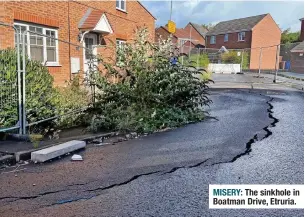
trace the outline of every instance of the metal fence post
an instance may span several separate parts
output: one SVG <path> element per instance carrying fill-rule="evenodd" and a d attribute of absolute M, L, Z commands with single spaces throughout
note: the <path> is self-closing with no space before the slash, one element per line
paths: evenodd
<path fill-rule="evenodd" d="M 262 48 L 260 48 L 259 62 L 259 70 L 258 77 L 260 77 L 261 69 L 262 53 Z"/>
<path fill-rule="evenodd" d="M 243 71 L 243 60 L 244 48 L 242 51 L 241 64 L 241 74 Z"/>
<path fill-rule="evenodd" d="M 279 62 L 278 64 L 279 60 L 279 49 L 280 51 L 279 47 L 280 48 L 279 46 L 281 45 L 277 45 L 276 54 L 276 58 L 275 69 L 275 73 L 273 83 L 276 83 L 277 76 L 278 70 L 279 66 L 278 68 Z"/>
<path fill-rule="evenodd" d="M 22 35 L 23 40 L 22 41 L 22 45 L 23 67 L 22 80 L 21 85 L 22 83 L 22 105 L 21 103 L 22 111 L 22 122 L 21 120 L 22 126 L 22 134 L 26 134 L 26 101 L 25 96 L 26 98 L 25 84 L 26 86 L 25 82 L 26 64 L 25 46 L 25 38 L 27 34 L 27 29 Z"/>
<path fill-rule="evenodd" d="M 184 61 L 184 56 L 183 49 L 184 51 L 183 46 L 182 44 L 181 54 L 182 52 L 182 61 L 181 59 L 182 66 Z"/>
<path fill-rule="evenodd" d="M 20 57 L 20 37 L 21 35 L 16 27 L 12 27 L 15 29 L 17 35 L 16 39 L 17 37 L 17 76 L 18 94 L 18 118 L 19 130 L 19 134 L 22 134 L 22 123 L 21 125 L 22 119 L 22 108 L 21 103 L 22 105 L 21 88 L 21 74 Z"/>
<path fill-rule="evenodd" d="M 200 48 L 197 48 L 197 70 L 199 67 L 199 60 L 200 52 Z"/>

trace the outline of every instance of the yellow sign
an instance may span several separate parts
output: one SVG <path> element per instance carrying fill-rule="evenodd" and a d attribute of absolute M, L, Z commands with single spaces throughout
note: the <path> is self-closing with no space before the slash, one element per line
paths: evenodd
<path fill-rule="evenodd" d="M 173 21 L 169 20 L 168 23 L 168 31 L 173 34 L 174 33 L 176 32 L 176 25 Z"/>

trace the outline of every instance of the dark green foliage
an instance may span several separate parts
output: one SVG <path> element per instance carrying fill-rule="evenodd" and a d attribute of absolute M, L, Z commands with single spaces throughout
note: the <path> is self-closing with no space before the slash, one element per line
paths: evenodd
<path fill-rule="evenodd" d="M 287 29 L 283 31 L 281 37 L 281 44 L 293 43 L 301 41 L 300 40 L 300 32 L 290 32 L 290 29 Z"/>
<path fill-rule="evenodd" d="M 26 59 L 26 71 L 25 82 L 27 119 L 28 123 L 34 122 L 46 118 L 54 116 L 56 111 L 55 104 L 53 99 L 54 97 L 53 78 L 49 73 L 47 67 L 44 66 L 39 62 Z M 5 107 L 1 108 L 0 115 L 2 122 L 0 122 L 2 127 L 12 126 L 16 124 L 18 119 L 18 101 L 17 78 L 17 55 L 14 49 L 0 50 L 0 73 L 1 87 L 0 98 L 6 99 L 8 100 L 3 103 Z M 10 84 L 13 89 L 9 89 L 6 84 Z M 13 101 L 9 99 L 14 99 Z"/>
<path fill-rule="evenodd" d="M 59 88 L 55 88 L 53 85 L 53 77 L 48 73 L 48 68 L 37 61 L 30 60 L 26 57 L 25 92 L 26 90 L 26 119 L 28 123 L 32 123 L 55 117 L 60 116 L 78 109 L 87 107 L 89 103 L 87 91 L 80 87 L 78 79 L 77 77 L 65 87 Z M 7 99 L 1 102 L 0 117 L 0 128 L 14 126 L 18 120 L 18 101 L 17 78 L 17 55 L 14 49 L 0 50 L 0 99 Z M 57 128 L 68 127 L 75 124 L 79 113 L 77 113 L 72 116 L 67 116 L 51 121 L 47 121 L 29 128 L 29 131 L 35 131 L 35 133 L 43 131 L 46 132 L 52 128 Z"/>
<path fill-rule="evenodd" d="M 125 60 L 120 63 L 120 68 L 116 67 L 111 68 L 111 74 L 121 78 L 118 83 L 113 83 L 106 77 L 98 77 L 96 84 L 99 90 L 94 110 L 90 110 L 91 120 L 91 129 L 95 131 L 107 129 L 126 131 L 151 132 L 170 127 L 176 127 L 188 123 L 203 120 L 205 113 L 202 107 L 211 102 L 207 97 L 208 81 L 196 78 L 202 73 L 192 67 L 186 67 L 179 65 L 170 65 L 169 59 L 173 52 L 173 48 L 169 41 L 162 42 L 160 45 L 152 45 L 146 41 L 147 35 L 147 30 L 143 29 L 138 32 L 137 38 L 133 44 L 126 45 L 118 55 L 120 55 L 120 60 Z"/>

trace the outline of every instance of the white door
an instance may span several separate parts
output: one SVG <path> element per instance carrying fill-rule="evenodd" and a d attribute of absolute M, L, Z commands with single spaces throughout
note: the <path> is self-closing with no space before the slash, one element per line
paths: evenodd
<path fill-rule="evenodd" d="M 97 54 L 96 50 L 97 40 L 97 34 L 87 33 L 84 38 L 84 42 L 83 40 L 84 45 L 83 46 L 87 49 L 84 49 L 84 69 L 85 77 L 86 79 L 89 75 L 89 68 L 93 66 L 93 64 L 97 64 L 95 62 L 95 55 Z"/>

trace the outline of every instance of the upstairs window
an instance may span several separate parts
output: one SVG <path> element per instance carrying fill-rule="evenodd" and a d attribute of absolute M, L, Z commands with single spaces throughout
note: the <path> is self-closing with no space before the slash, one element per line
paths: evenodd
<path fill-rule="evenodd" d="M 224 37 L 224 42 L 227 42 L 228 40 L 229 35 L 227 34 L 225 34 Z"/>
<path fill-rule="evenodd" d="M 245 32 L 239 32 L 238 35 L 238 41 L 245 41 Z"/>
<path fill-rule="evenodd" d="M 57 38 L 58 33 L 56 29 L 52 29 L 39 26 L 33 24 L 15 23 L 14 26 L 18 29 L 19 35 L 15 34 L 15 46 L 17 46 L 17 37 L 19 37 L 20 43 L 19 42 L 20 51 L 22 51 L 22 40 L 23 32 L 28 31 L 32 31 L 26 34 L 25 41 L 25 53 L 30 59 L 39 61 L 44 64 L 45 62 L 47 66 L 58 65 L 58 41 L 54 39 Z"/>
<path fill-rule="evenodd" d="M 116 8 L 119 10 L 126 11 L 126 0 L 116 0 Z"/>
<path fill-rule="evenodd" d="M 216 44 L 216 36 L 211 36 L 210 40 L 210 44 Z"/>

